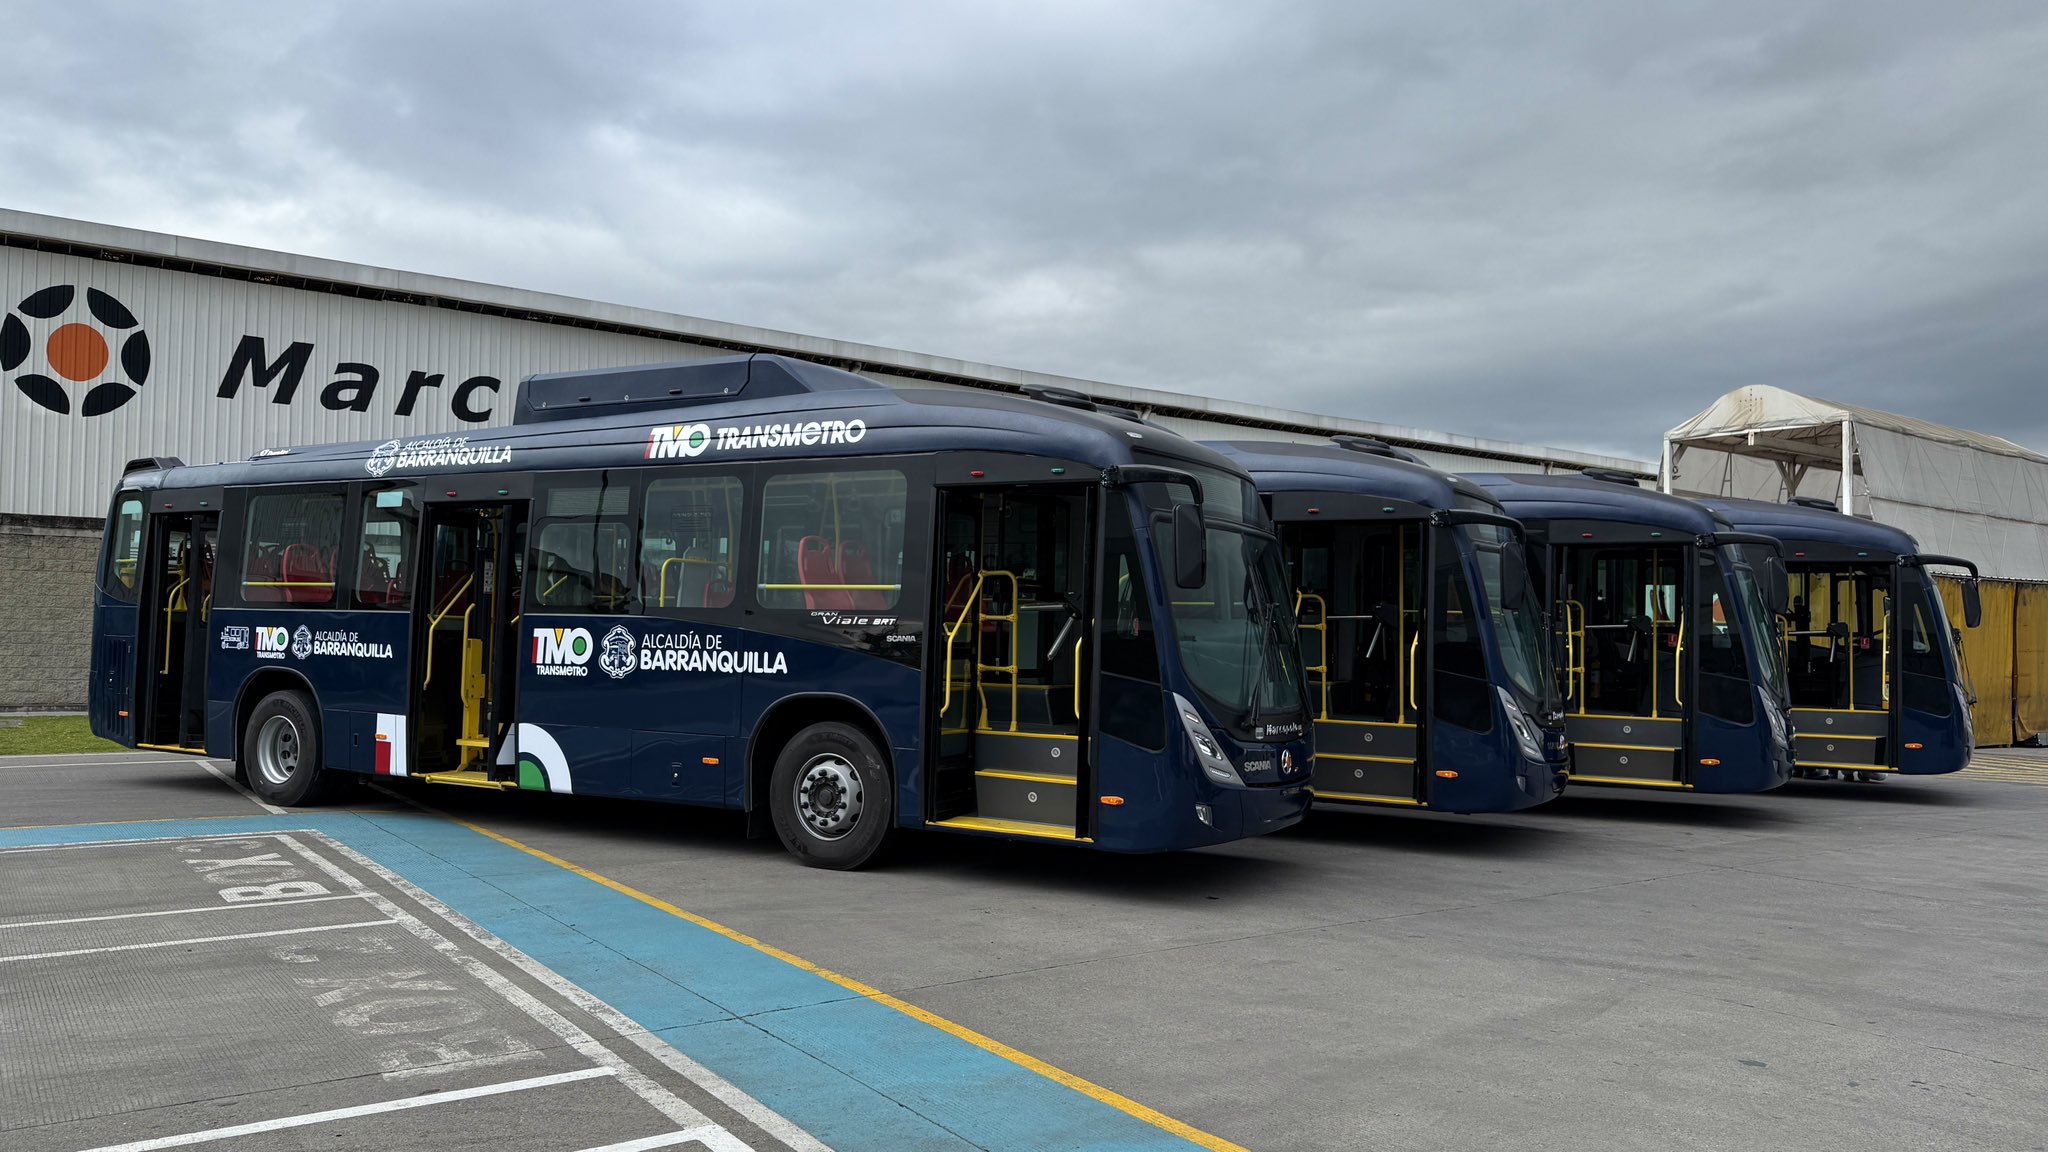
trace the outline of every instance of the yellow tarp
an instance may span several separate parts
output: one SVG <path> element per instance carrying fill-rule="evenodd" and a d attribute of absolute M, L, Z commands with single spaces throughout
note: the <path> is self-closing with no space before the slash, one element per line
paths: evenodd
<path fill-rule="evenodd" d="M 2043 729 L 2043 713 L 2048 711 L 2048 645 L 2041 632 L 2048 624 L 2048 588 L 1987 579 L 1981 582 L 1982 622 L 1976 630 L 1962 627 L 1960 581 L 1937 576 L 1937 582 L 1948 616 L 1960 630 L 1966 684 L 1978 700 L 1973 712 L 1977 745 L 1988 747 L 2010 745 Z M 2024 601 L 2031 615 L 2023 622 L 2019 608 Z"/>
<path fill-rule="evenodd" d="M 2015 684 L 2014 699 L 2016 740 L 2024 740 L 2048 730 L 2048 585 L 2029 584 L 2018 587 L 2015 620 Z"/>

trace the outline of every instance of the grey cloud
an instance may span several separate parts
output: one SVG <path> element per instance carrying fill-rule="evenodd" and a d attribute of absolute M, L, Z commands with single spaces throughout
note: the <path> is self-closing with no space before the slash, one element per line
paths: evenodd
<path fill-rule="evenodd" d="M 1068 374 L 1649 458 L 1661 433 L 1731 386 L 1765 383 L 1982 427 L 2048 448 L 2048 418 L 2037 411 L 2048 209 L 2034 193 L 2048 175 L 2048 11 L 2031 4 L 1813 3 L 1672 4 L 839 6 L 406 5 L 53 8 L 15 15 L 31 50 L 0 92 L 0 147 L 35 162 L 0 165 L 0 200 L 26 208 L 456 275 Z"/>

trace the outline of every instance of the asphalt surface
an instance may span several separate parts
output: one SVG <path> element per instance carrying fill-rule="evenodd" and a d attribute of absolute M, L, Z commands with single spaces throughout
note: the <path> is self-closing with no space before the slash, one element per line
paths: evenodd
<path fill-rule="evenodd" d="M 2048 752 L 1998 751 L 1958 777 L 1796 783 L 1765 797 L 1695 797 L 1588 790 L 1507 818 L 1323 811 L 1292 832 L 1199 852 L 1138 859 L 932 834 L 908 838 L 884 868 L 849 875 L 805 869 L 724 814 L 539 795 L 409 787 L 404 794 L 868 984 L 1220 1137 L 1254 1149 L 2039 1149 L 2048 1144 Z M 278 983 L 273 942 L 257 939 L 224 970 L 183 972 L 156 964 L 164 949 L 99 954 L 119 978 L 53 960 L 0 963 L 0 1147 L 86 1147 L 114 1142 L 108 1114 L 162 1114 L 161 1126 L 217 1127 L 237 1120 L 200 1120 L 260 1065 L 280 1084 L 311 1083 L 378 1058 L 331 1036 L 331 1014 L 247 1008 L 269 1026 L 240 1049 L 94 1041 L 113 1019 L 137 1020 L 121 1036 L 187 1035 L 184 1015 L 217 1022 L 238 1004 L 286 1005 L 303 990 Z M 0 762 L 0 824 L 15 826 L 259 814 L 252 804 L 188 760 L 149 757 Z M 24 872 L 0 854 L 0 925 L 181 906 L 193 881 L 174 860 L 136 871 L 112 848 L 92 848 L 73 866 Z M 611 1138 L 527 1145 L 488 1133 L 579 1115 L 567 1101 L 618 1088 L 603 1076 L 374 1119 L 437 1147 L 594 1147 Z M 47 928 L 8 956 L 131 942 L 134 920 Z M 207 916 L 361 917 L 341 901 Z M 17 995 L 24 964 L 54 968 L 28 1002 Z M 733 1115 L 704 1108 L 756 1147 L 775 1147 Z M 492 1082 L 574 1069 L 567 1063 L 490 1072 Z M 133 1007 L 152 996 L 179 1002 L 155 1018 Z M 223 1115 L 283 1115 L 281 1099 Z M 517 1011 L 476 1026 L 526 1027 Z M 354 1102 L 308 1096 L 300 1112 Z"/>

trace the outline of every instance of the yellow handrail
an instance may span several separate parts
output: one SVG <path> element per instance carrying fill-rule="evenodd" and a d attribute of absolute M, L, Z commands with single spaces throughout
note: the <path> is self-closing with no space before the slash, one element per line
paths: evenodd
<path fill-rule="evenodd" d="M 162 674 L 168 675 L 170 671 L 172 644 L 171 627 L 173 616 L 180 606 L 179 601 L 184 589 L 189 582 L 189 576 L 174 584 L 166 597 L 164 632 L 165 653 Z"/>
<path fill-rule="evenodd" d="M 1417 712 L 1419 717 L 1419 705 L 1416 699 L 1416 676 L 1415 663 L 1417 654 L 1419 650 L 1420 630 L 1410 641 L 1408 663 L 1408 678 L 1407 691 L 1409 708 Z"/>
<path fill-rule="evenodd" d="M 669 565 L 696 565 L 720 568 L 724 567 L 724 562 L 716 559 L 673 556 L 663 561 L 659 571 L 658 596 L 657 606 L 668 606 L 666 593 Z M 679 586 L 679 598 L 682 591 Z"/>
<path fill-rule="evenodd" d="M 1881 698 L 1883 706 L 1888 709 L 1890 705 L 1889 678 L 1890 669 L 1889 642 L 1890 605 L 1887 601 L 1879 621 L 1879 632 L 1881 644 Z"/>
<path fill-rule="evenodd" d="M 426 633 L 426 643 L 427 649 L 424 673 L 421 685 L 424 689 L 431 681 L 435 646 L 433 642 L 433 632 L 451 611 L 464 592 L 468 590 L 475 577 L 472 573 L 448 597 L 446 605 L 441 610 L 430 617 Z"/>
<path fill-rule="evenodd" d="M 962 603 L 959 615 L 946 629 L 946 674 L 940 713 L 942 718 L 949 709 L 952 686 L 952 670 L 953 648 L 957 634 L 976 605 L 986 573 L 978 573 Z"/>
<path fill-rule="evenodd" d="M 1570 695 L 1579 703 L 1579 714 L 1586 715 L 1586 615 L 1584 603 L 1573 599 L 1566 599 L 1563 603 L 1563 618 L 1565 645 L 1565 669 L 1566 685 Z"/>
<path fill-rule="evenodd" d="M 1081 692 L 1083 676 L 1082 651 L 1085 641 L 1085 635 L 1077 637 L 1075 643 L 1074 662 L 1073 711 L 1078 724 L 1081 714 Z"/>
<path fill-rule="evenodd" d="M 1681 690 L 1683 679 L 1683 660 L 1686 633 L 1685 624 L 1685 615 L 1681 612 L 1677 621 L 1677 636 L 1678 640 L 1674 663 L 1674 683 L 1673 688 L 1674 700 L 1679 708 L 1685 708 Z"/>
<path fill-rule="evenodd" d="M 1298 632 L 1316 631 L 1319 644 L 1319 656 L 1317 664 L 1305 666 L 1304 672 L 1316 674 L 1320 685 L 1320 712 L 1316 719 L 1329 719 L 1328 698 L 1329 694 L 1328 671 L 1328 617 L 1326 600 L 1317 594 L 1298 591 L 1294 605 Z M 1317 622 L 1312 624 L 1304 622 L 1303 607 L 1312 601 L 1317 610 Z"/>
<path fill-rule="evenodd" d="M 998 621 L 1009 623 L 1009 659 L 1007 664 L 989 664 L 982 662 L 979 642 L 974 655 L 975 684 L 984 716 L 986 712 L 986 691 L 980 675 L 986 672 L 1002 672 L 1009 676 L 1011 692 L 1009 731 L 1018 731 L 1019 671 L 1017 656 L 1021 590 L 1016 574 L 1003 570 L 989 569 L 978 572 L 958 615 L 946 631 L 946 680 L 942 694 L 941 717 L 949 710 L 952 687 L 951 668 L 955 641 L 970 614 L 984 621 Z M 1010 581 L 1011 610 L 1007 613 L 983 613 L 979 611 L 986 583 L 994 577 Z M 814 588 L 831 586 L 809 585 Z"/>

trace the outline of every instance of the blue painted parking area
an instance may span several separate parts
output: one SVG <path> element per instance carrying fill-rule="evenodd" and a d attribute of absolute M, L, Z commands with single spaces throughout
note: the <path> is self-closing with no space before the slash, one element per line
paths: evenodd
<path fill-rule="evenodd" d="M 344 938 L 375 924 L 431 921 L 453 926 L 452 944 L 424 944 L 425 952 L 472 949 L 521 985 L 533 984 L 593 1019 L 598 1039 L 644 1063 L 650 1058 L 741 1118 L 715 1134 L 690 1137 L 688 1128 L 587 1146 L 841 1149 L 1171 1149 L 1231 1147 L 876 992 L 485 832 L 438 816 L 395 811 L 220 818 L 0 831 L 0 882 L 17 886 L 59 854 L 104 871 L 144 844 L 177 849 L 163 860 L 247 859 L 270 854 L 321 862 L 321 889 L 277 887 L 258 871 L 234 876 L 219 899 L 263 906 L 262 915 L 319 916 L 268 928 L 254 922 L 185 931 L 149 930 L 130 944 L 94 938 L 72 951 L 71 963 L 110 970 L 146 968 L 219 940 Z M 121 900 L 70 917 L 11 913 L 0 925 L 0 959 L 41 960 L 66 948 L 9 942 L 6 930 L 58 931 L 40 925 L 87 920 L 149 925 L 221 917 L 224 911 L 194 901 L 215 891 L 170 894 L 163 910 L 150 906 L 146 883 L 130 882 Z M 471 1108 L 502 1083 L 560 1091 L 581 1077 L 637 1081 L 600 1061 L 596 1071 L 574 1066 L 535 1077 L 469 1084 Z M 198 1138 L 96 1144 L 141 1149 L 242 1140 L 263 1129 L 195 1128 Z M 293 1025 L 295 1005 L 245 1002 L 246 1013 L 276 1011 L 279 1027 Z M 294 1124 L 312 1124 L 325 1113 L 301 1100 Z M 390 1112 L 401 1105 L 381 1099 L 354 1106 Z"/>

